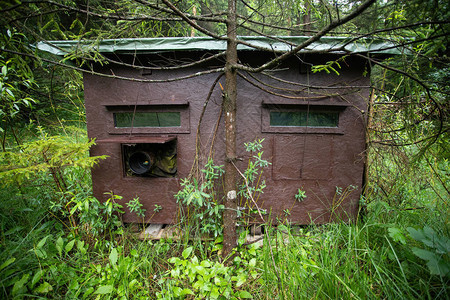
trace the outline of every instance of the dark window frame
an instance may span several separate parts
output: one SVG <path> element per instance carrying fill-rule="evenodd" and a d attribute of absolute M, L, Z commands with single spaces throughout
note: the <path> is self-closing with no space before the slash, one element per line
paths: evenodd
<path fill-rule="evenodd" d="M 181 112 L 157 111 L 145 111 L 147 112 L 140 111 L 135 112 L 113 112 L 114 124 L 115 128 L 148 128 L 171 127 L 181 127 Z M 148 122 L 146 125 L 142 124 L 139 120 L 139 116 L 144 114 L 148 114 L 150 118 L 149 117 L 148 121 L 154 121 L 150 119 L 155 119 L 160 123 L 157 125 L 152 125 L 152 122 Z M 170 114 L 171 119 L 176 113 L 176 119 L 167 121 L 168 116 L 164 117 L 164 114 Z M 128 118 L 123 115 L 129 115 L 132 120 L 125 120 Z M 168 123 L 177 123 L 177 125 L 173 125 Z M 133 120 L 133 115 L 136 117 Z"/>
<path fill-rule="evenodd" d="M 190 133 L 190 117 L 188 104 L 178 104 L 174 105 L 136 105 L 136 107 L 133 105 L 109 105 L 105 107 L 109 113 L 109 117 L 107 121 L 107 129 L 108 133 L 113 135 L 116 134 L 161 134 L 184 133 Z M 176 112 L 180 113 L 180 126 L 164 127 L 116 127 L 114 114 L 119 113 L 134 113 L 132 112 L 141 113 L 153 113 Z"/>
<path fill-rule="evenodd" d="M 263 104 L 262 113 L 262 120 L 261 124 L 263 133 L 296 133 L 327 134 L 344 134 L 343 128 L 340 124 L 347 106 L 343 105 L 318 105 L 296 104 Z M 334 113 L 338 113 L 338 122 L 337 127 L 300 126 L 281 126 L 271 125 L 271 112 L 308 112 L 321 112 L 325 113 L 329 112 Z"/>
<path fill-rule="evenodd" d="M 270 118 L 270 127 L 302 127 L 325 128 L 338 128 L 339 118 L 339 111 L 325 111 L 311 110 L 305 109 L 307 110 L 288 110 L 284 111 L 276 110 L 271 110 L 269 118 Z M 320 117 L 325 118 L 320 125 L 315 121 L 318 121 Z M 290 123 L 288 124 L 280 124 L 282 123 Z M 322 124 L 326 122 L 329 124 Z"/>

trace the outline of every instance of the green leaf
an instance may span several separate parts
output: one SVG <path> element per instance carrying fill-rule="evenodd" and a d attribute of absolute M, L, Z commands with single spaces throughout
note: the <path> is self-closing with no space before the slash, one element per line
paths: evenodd
<path fill-rule="evenodd" d="M 37 257 L 38 256 L 40 258 L 46 258 L 47 256 L 47 252 L 44 250 L 37 249 L 34 251 Z"/>
<path fill-rule="evenodd" d="M 173 287 L 172 292 L 175 297 L 180 297 L 181 295 L 181 291 L 183 290 L 179 287 L 175 287 L 177 286 Z"/>
<path fill-rule="evenodd" d="M 251 267 L 255 267 L 256 265 L 256 260 L 257 259 L 253 258 L 249 261 L 248 265 Z"/>
<path fill-rule="evenodd" d="M 139 283 L 140 282 L 136 279 L 133 279 L 128 285 L 129 289 L 132 289 L 135 285 Z"/>
<path fill-rule="evenodd" d="M 53 288 L 48 282 L 44 282 L 40 285 L 33 291 L 37 293 L 43 294 L 47 293 L 53 290 Z"/>
<path fill-rule="evenodd" d="M 412 250 L 415 255 L 422 259 L 427 261 L 427 265 L 429 269 L 430 273 L 430 274 L 442 276 L 446 276 L 450 271 L 450 264 L 449 262 L 444 260 L 439 256 L 437 254 L 427 250 L 418 248 L 413 246 Z"/>
<path fill-rule="evenodd" d="M 66 253 L 69 253 L 73 248 L 76 240 L 75 239 L 66 244 L 65 249 Z"/>
<path fill-rule="evenodd" d="M 9 259 L 3 263 L 0 267 L 0 271 L 2 270 L 14 262 L 16 259 L 17 258 L 13 257 Z"/>
<path fill-rule="evenodd" d="M 187 259 L 192 252 L 193 248 L 194 247 L 189 247 L 185 249 L 184 249 L 182 253 L 183 258 L 186 259 Z"/>
<path fill-rule="evenodd" d="M 167 261 L 170 263 L 175 264 L 179 261 L 181 260 L 177 257 L 172 257 Z"/>
<path fill-rule="evenodd" d="M 389 228 L 388 229 L 389 235 L 394 241 L 399 242 L 404 245 L 406 244 L 406 239 L 404 235 L 403 236 L 403 231 L 400 229 L 395 227 L 391 227 Z"/>
<path fill-rule="evenodd" d="M 68 288 L 70 290 L 78 290 L 79 288 L 79 284 L 77 280 L 72 280 Z"/>
<path fill-rule="evenodd" d="M 247 276 L 243 273 L 242 273 L 238 275 L 237 280 L 236 287 L 238 287 L 244 284 L 247 280 Z"/>
<path fill-rule="evenodd" d="M 100 286 L 95 292 L 95 294 L 108 294 L 112 292 L 113 290 L 113 286 L 111 285 L 102 285 L 104 286 Z"/>
<path fill-rule="evenodd" d="M 210 261 L 204 260 L 201 262 L 201 266 L 207 268 L 211 267 L 211 265 Z"/>
<path fill-rule="evenodd" d="M 170 273 L 171 277 L 176 278 L 178 278 L 180 274 L 180 270 L 179 268 L 175 268 L 175 269 L 170 270 Z"/>
<path fill-rule="evenodd" d="M 426 235 L 425 237 L 423 230 L 416 230 L 415 228 L 409 227 L 408 226 L 407 230 L 412 238 L 416 240 L 417 241 L 422 241 L 426 239 Z"/>
<path fill-rule="evenodd" d="M 62 254 L 63 246 L 64 242 L 61 236 L 57 239 L 57 240 L 55 245 L 57 250 L 59 254 L 60 257 Z"/>
<path fill-rule="evenodd" d="M 90 288 L 89 287 L 83 295 L 83 299 L 86 299 L 89 295 L 93 293 L 94 289 L 95 288 L 91 287 Z"/>
<path fill-rule="evenodd" d="M 28 279 L 30 275 L 28 274 L 24 274 L 21 279 L 15 282 L 12 291 L 12 295 L 16 295 L 22 291 L 24 287 L 25 288 L 26 288 L 25 285 L 28 281 Z"/>
<path fill-rule="evenodd" d="M 195 295 L 193 291 L 191 289 L 185 288 L 181 291 L 181 296 L 188 295 Z"/>
<path fill-rule="evenodd" d="M 44 270 L 40 269 L 42 270 L 37 271 L 33 277 L 31 283 L 31 288 L 33 288 L 36 283 L 41 279 L 44 272 Z"/>
<path fill-rule="evenodd" d="M 441 254 L 445 254 L 450 252 L 450 239 L 445 236 L 439 236 L 430 226 L 426 226 L 422 229 L 417 230 L 409 226 L 407 229 L 411 237 L 416 240 L 421 242 L 430 247 L 435 249 L 435 251 Z"/>
<path fill-rule="evenodd" d="M 254 297 L 248 292 L 246 291 L 239 291 L 239 296 L 240 298 L 249 299 Z"/>
<path fill-rule="evenodd" d="M 207 272 L 204 267 L 200 266 L 196 266 L 193 268 L 191 268 L 191 270 L 195 270 L 196 272 L 202 276 L 204 276 L 208 273 Z"/>
<path fill-rule="evenodd" d="M 130 251 L 130 255 L 136 258 L 139 256 L 138 253 L 136 249 L 133 249 Z"/>
<path fill-rule="evenodd" d="M 109 256 L 109 259 L 112 265 L 116 265 L 118 258 L 118 253 L 116 249 L 117 248 L 113 248 Z"/>
<path fill-rule="evenodd" d="M 412 250 L 415 255 L 422 259 L 427 260 L 436 260 L 436 256 L 435 253 L 432 252 L 427 250 L 415 247 L 413 247 Z"/>
<path fill-rule="evenodd" d="M 218 299 L 220 295 L 219 289 L 217 287 L 213 287 L 210 294 L 211 299 Z"/>
<path fill-rule="evenodd" d="M 47 235 L 47 236 L 40 240 L 36 247 L 36 249 L 39 249 L 43 247 L 46 241 L 50 236 L 51 235 Z"/>
<path fill-rule="evenodd" d="M 88 251 L 87 250 L 84 246 L 85 246 L 85 242 L 80 240 L 78 240 L 77 243 L 77 249 L 83 254 L 84 254 Z"/>

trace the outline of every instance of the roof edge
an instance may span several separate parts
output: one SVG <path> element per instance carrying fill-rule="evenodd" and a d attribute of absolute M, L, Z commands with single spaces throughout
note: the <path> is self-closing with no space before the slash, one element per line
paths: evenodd
<path fill-rule="evenodd" d="M 67 54 L 79 51 L 84 52 L 93 50 L 97 50 L 101 53 L 132 54 L 142 54 L 155 53 L 169 51 L 226 51 L 226 40 L 220 40 L 209 37 L 164 37 L 162 38 L 138 38 L 108 39 L 96 41 L 92 40 L 75 40 L 43 41 L 36 44 L 35 47 L 39 50 L 60 56 L 66 56 Z M 371 53 L 395 55 L 404 53 L 394 44 L 381 39 L 363 38 L 356 40 L 352 37 L 334 37 L 326 36 L 312 43 L 300 52 L 324 52 L 341 54 L 352 53 Z M 286 52 L 291 50 L 296 46 L 308 40 L 311 36 L 278 36 L 273 38 L 261 36 L 240 36 L 237 38 L 257 48 L 241 44 L 238 45 L 238 51 L 246 50 Z"/>

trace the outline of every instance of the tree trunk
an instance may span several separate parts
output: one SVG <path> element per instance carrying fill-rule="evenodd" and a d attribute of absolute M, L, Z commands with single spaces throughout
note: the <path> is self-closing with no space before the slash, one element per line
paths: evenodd
<path fill-rule="evenodd" d="M 237 63 L 236 25 L 236 0 L 228 0 L 227 36 L 228 38 L 227 47 L 225 74 L 226 82 L 224 96 L 225 130 L 226 148 L 225 179 L 225 188 L 226 198 L 224 204 L 225 208 L 223 216 L 224 228 L 224 233 L 223 256 L 227 256 L 236 245 L 237 238 L 236 229 L 237 210 L 236 197 L 236 185 L 237 173 L 233 164 L 236 159 L 236 111 L 237 89 L 237 79 L 235 66 Z"/>
<path fill-rule="evenodd" d="M 311 28 L 311 7 L 309 1 L 306 1 L 305 6 L 305 12 L 303 16 L 303 25 L 304 23 L 303 31 L 305 36 L 309 36 L 312 35 Z"/>

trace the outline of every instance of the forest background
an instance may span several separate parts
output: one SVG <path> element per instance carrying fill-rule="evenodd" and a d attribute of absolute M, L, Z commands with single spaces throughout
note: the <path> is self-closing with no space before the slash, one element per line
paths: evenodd
<path fill-rule="evenodd" d="M 227 299 L 234 298 L 276 299 L 331 298 L 449 298 L 450 242 L 448 225 L 449 173 L 449 61 L 448 44 L 450 12 L 447 1 L 357 1 L 259 0 L 145 1 L 0 1 L 1 22 L 0 41 L 0 132 L 1 136 L 0 171 L 0 292 L 3 298 L 159 298 L 164 299 L 193 298 Z M 224 234 L 210 241 L 189 240 L 188 235 L 180 240 L 142 241 L 136 239 L 131 228 L 120 223 L 121 207 L 115 202 L 117 195 L 112 195 L 105 204 L 92 197 L 90 169 L 101 157 L 90 158 L 87 151 L 93 142 L 87 140 L 83 99 L 82 73 L 91 62 L 108 63 L 92 46 L 88 51 L 70 53 L 62 59 L 37 51 L 35 43 L 52 40 L 74 40 L 95 42 L 110 38 L 204 36 L 228 40 L 225 92 L 233 96 L 233 75 L 239 67 L 231 52 L 239 35 L 283 36 L 304 35 L 314 40 L 327 35 L 359 39 L 365 37 L 384 39 L 405 53 L 380 61 L 369 55 L 373 91 L 367 129 L 367 184 L 360 202 L 361 216 L 354 224 L 336 223 L 320 226 L 292 227 L 287 223 L 275 227 L 265 226 L 264 244 L 244 242 L 246 231 L 235 232 L 226 226 L 226 220 L 235 217 L 224 215 Z M 339 72 L 339 61 L 316 67 L 323 72 Z M 131 199 L 126 206 L 139 215 L 145 213 L 136 199 Z M 235 185 L 239 179 L 225 165 L 225 181 Z M 186 221 L 192 228 L 205 228 L 206 220 L 191 219 Z M 207 166 L 213 175 L 210 181 L 221 180 L 221 172 L 215 166 Z M 225 198 L 224 206 L 233 207 Z"/>

